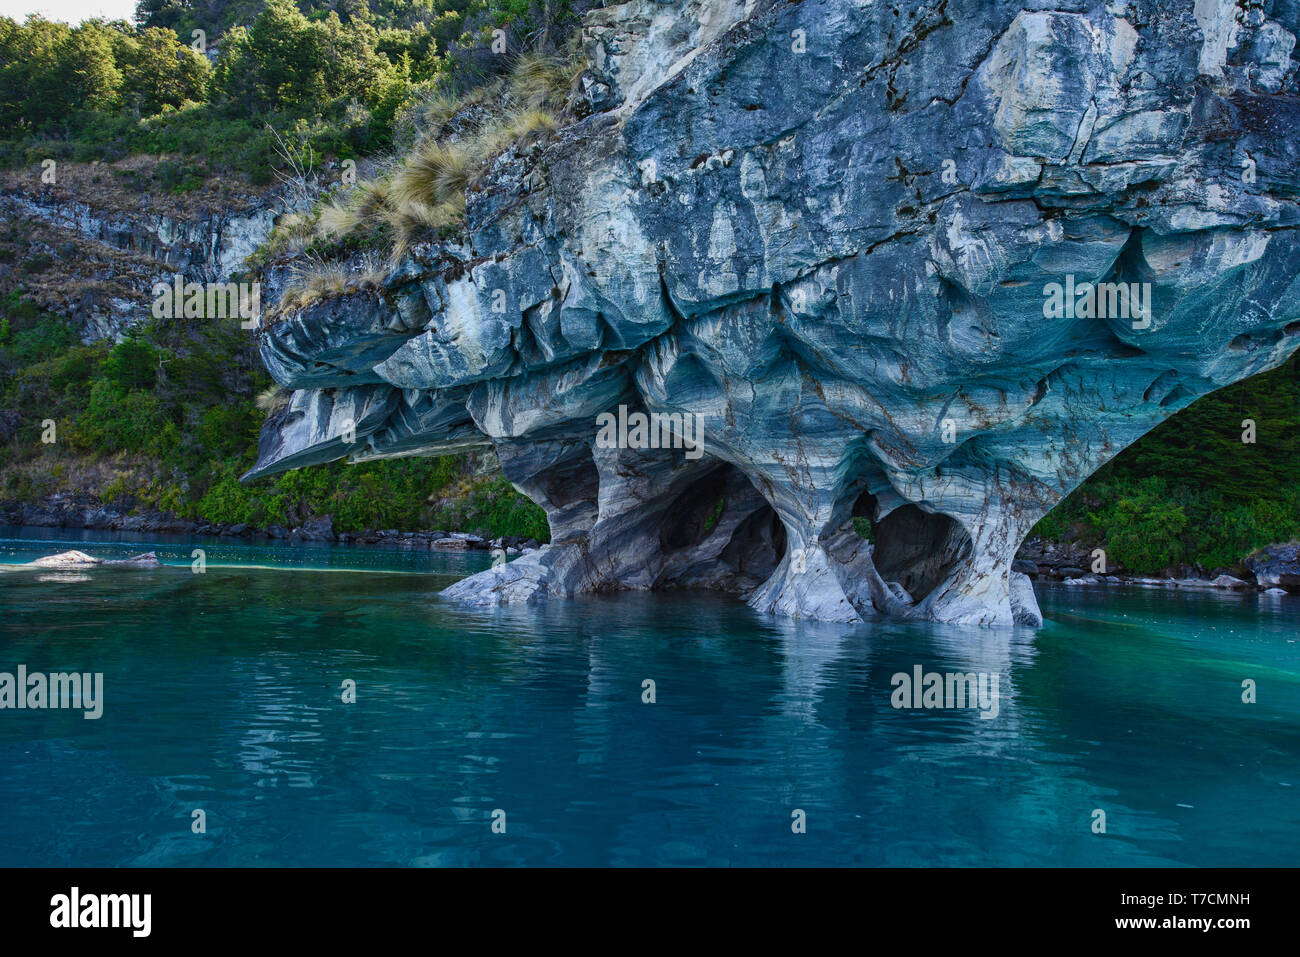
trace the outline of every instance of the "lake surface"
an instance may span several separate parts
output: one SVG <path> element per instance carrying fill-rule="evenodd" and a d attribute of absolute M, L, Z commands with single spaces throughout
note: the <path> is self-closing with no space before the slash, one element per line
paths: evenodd
<path fill-rule="evenodd" d="M 1297 865 L 1300 854 L 1300 598 L 1051 586 L 1038 592 L 1048 622 L 1036 633 L 893 622 L 844 627 L 771 619 L 734 600 L 695 594 L 620 595 L 508 610 L 465 609 L 437 598 L 440 588 L 490 563 L 484 554 L 159 539 L 116 534 L 0 530 L 0 623 L 0 672 L 103 672 L 103 717 L 91 721 L 75 710 L 0 710 L 0 865 L 166 866 L 531 865 Z M 892 675 L 922 671 L 998 675 L 998 716 L 984 719 L 979 709 L 894 709 Z M 70 547 L 112 558 L 155 547 L 167 568 L 52 571 L 13 566 Z M 206 549 L 206 572 L 191 572 L 192 548 Z M 205 811 L 207 833 L 192 834 L 193 810 Z M 1242 703 L 1243 680 L 1256 682 L 1257 703 Z M 347 680 L 356 682 L 356 703 L 341 701 Z M 1096 810 L 1105 811 L 1105 834 L 1092 833 Z M 792 831 L 795 810 L 804 812 L 806 834 Z M 504 812 L 505 833 L 493 833 L 494 810 Z M 642 702 L 646 679 L 654 683 L 654 703 Z"/>

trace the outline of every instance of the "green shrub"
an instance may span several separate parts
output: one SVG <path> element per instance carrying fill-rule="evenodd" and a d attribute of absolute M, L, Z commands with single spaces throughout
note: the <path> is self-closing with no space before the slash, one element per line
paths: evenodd
<path fill-rule="evenodd" d="M 204 410 L 198 423 L 193 432 L 193 437 L 198 447 L 205 455 L 223 458 L 239 458 L 247 454 L 251 448 L 255 448 L 263 417 L 252 401 L 244 400 L 214 406 Z"/>
<path fill-rule="evenodd" d="M 76 339 L 66 322 L 52 316 L 41 316 L 32 326 L 21 331 L 14 331 L 7 317 L 4 339 L 8 341 L 7 351 L 14 362 L 20 365 L 27 365 L 60 356 L 75 343 Z"/>
<path fill-rule="evenodd" d="M 150 389 L 156 384 L 159 361 L 159 351 L 150 343 L 133 335 L 126 338 L 111 348 L 103 364 L 103 377 L 121 392 L 141 389 Z"/>
<path fill-rule="evenodd" d="M 1104 536 L 1108 558 L 1111 562 L 1137 573 L 1154 573 L 1182 561 L 1185 556 L 1181 534 L 1187 525 L 1187 517 L 1180 505 L 1174 503 L 1163 479 L 1153 477 L 1145 480 L 1096 510 L 1088 513 L 1089 520 Z"/>
<path fill-rule="evenodd" d="M 176 443 L 179 434 L 178 429 L 157 397 L 149 393 L 137 391 L 123 393 L 110 381 L 102 379 L 92 386 L 86 407 L 76 421 L 73 441 L 83 449 L 100 454 L 109 454 L 121 451 L 165 455 Z"/>
<path fill-rule="evenodd" d="M 194 518 L 202 517 L 212 522 L 226 524 L 246 523 L 254 520 L 256 493 L 238 481 L 237 475 L 232 471 L 225 471 L 197 502 L 192 510 Z"/>
<path fill-rule="evenodd" d="M 474 531 L 493 538 L 507 535 L 534 538 L 540 541 L 549 541 L 549 529 L 543 509 L 516 491 L 503 476 L 476 486 L 465 500 L 440 511 L 434 516 L 433 525 L 439 528 Z"/>

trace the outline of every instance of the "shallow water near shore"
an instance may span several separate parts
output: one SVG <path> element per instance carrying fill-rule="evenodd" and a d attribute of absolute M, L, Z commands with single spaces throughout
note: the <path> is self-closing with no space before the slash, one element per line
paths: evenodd
<path fill-rule="evenodd" d="M 0 672 L 103 672 L 104 716 L 88 721 L 77 711 L 0 710 L 0 865 L 170 866 L 283 865 L 1296 865 L 1300 843 L 1300 598 L 1116 588 L 1039 588 L 1046 624 L 1036 633 L 892 622 L 845 627 L 771 619 L 734 600 L 705 594 L 625 594 L 496 611 L 448 605 L 436 592 L 490 563 L 485 554 L 8 531 L 0 543 Z M 894 709 L 892 675 L 924 672 L 985 672 L 999 676 L 998 716 L 985 720 L 977 709 Z M 107 559 L 153 548 L 167 565 L 157 569 L 24 570 L 16 564 L 73 547 Z M 191 548 L 206 549 L 207 573 L 191 573 Z M 191 833 L 193 810 L 206 812 L 207 834 Z M 1258 703 L 1242 703 L 1244 679 L 1256 682 Z M 806 812 L 807 833 L 792 833 L 793 810 Z M 355 680 L 357 702 L 343 704 L 341 685 Z M 493 811 L 505 811 L 506 834 L 492 833 Z M 1106 812 L 1106 834 L 1092 833 L 1095 809 Z M 655 703 L 643 703 L 644 680 L 654 680 Z"/>

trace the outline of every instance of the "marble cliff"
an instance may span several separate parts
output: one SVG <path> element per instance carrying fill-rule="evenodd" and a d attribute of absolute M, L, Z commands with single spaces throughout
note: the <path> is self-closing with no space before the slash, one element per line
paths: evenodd
<path fill-rule="evenodd" d="M 505 153 L 470 191 L 464 237 L 414 246 L 383 283 L 289 311 L 261 332 L 265 365 L 293 399 L 265 425 L 255 476 L 336 459 L 438 454 L 491 443 L 508 478 L 548 512 L 552 544 L 448 588 L 447 597 L 481 603 L 519 602 L 622 589 L 714 588 L 742 595 L 764 612 L 848 622 L 884 615 L 993 626 L 1042 621 L 1028 579 L 1010 570 L 1013 555 L 1032 525 L 1096 468 L 1195 397 L 1277 365 L 1300 345 L 1300 176 L 1295 41 L 1300 19 L 1297 0 L 1072 2 L 848 0 L 635 0 L 587 14 L 582 118 L 527 155 Z M 598 416 L 624 408 L 702 424 L 703 451 L 598 444 Z M 871 520 L 870 543 L 853 531 L 855 516 Z"/>

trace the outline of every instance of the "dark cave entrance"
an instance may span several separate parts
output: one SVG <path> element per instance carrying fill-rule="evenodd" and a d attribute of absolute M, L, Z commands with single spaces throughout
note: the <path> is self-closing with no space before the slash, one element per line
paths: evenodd
<path fill-rule="evenodd" d="M 590 454 L 577 456 L 542 473 L 537 479 L 537 483 L 549 504 L 559 508 L 586 500 L 594 503 L 598 500 L 599 484 L 599 474 L 595 463 Z"/>
<path fill-rule="evenodd" d="M 726 493 L 727 477 L 725 468 L 717 468 L 689 484 L 674 500 L 667 510 L 659 535 L 661 548 L 667 554 L 700 544 L 711 534 L 726 506 Z"/>
<path fill-rule="evenodd" d="M 852 511 L 855 530 L 873 543 L 872 560 L 882 579 L 887 582 L 898 582 L 916 602 L 921 602 L 948 574 L 953 566 L 969 557 L 972 547 L 970 536 L 957 520 L 943 513 L 928 512 L 913 503 L 899 506 L 880 519 L 876 518 L 879 503 L 871 492 L 863 492 L 855 501 Z M 863 535 L 862 525 L 869 525 L 869 532 Z"/>
<path fill-rule="evenodd" d="M 784 525 L 773 508 L 766 503 L 742 522 L 721 554 L 722 560 L 742 573 L 762 578 L 769 576 L 784 557 L 787 543 Z"/>
<path fill-rule="evenodd" d="M 785 555 L 787 542 L 785 528 L 778 515 L 741 470 L 728 463 L 721 464 L 687 484 L 664 511 L 659 533 L 659 545 L 667 557 L 704 545 L 715 556 L 712 561 L 725 578 L 747 580 L 750 588 L 770 576 Z M 721 526 L 728 536 L 724 545 L 714 553 L 707 542 Z"/>

